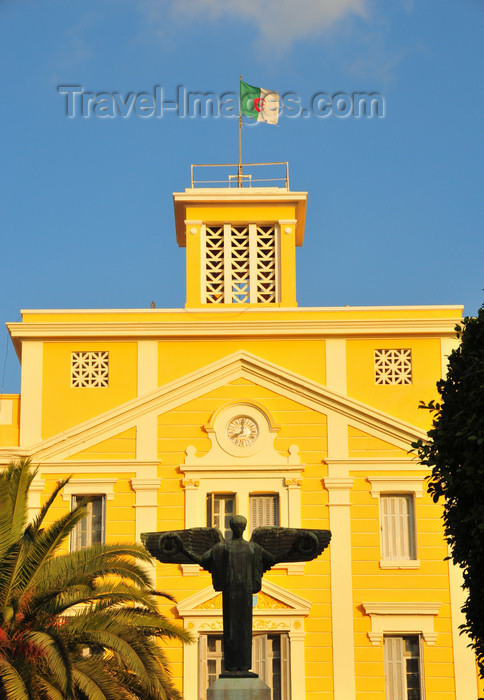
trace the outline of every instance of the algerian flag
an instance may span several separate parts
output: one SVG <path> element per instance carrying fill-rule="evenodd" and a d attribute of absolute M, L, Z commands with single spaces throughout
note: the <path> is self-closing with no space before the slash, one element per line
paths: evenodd
<path fill-rule="evenodd" d="M 272 124 L 277 124 L 279 111 L 279 93 L 250 85 L 240 79 L 240 113 L 250 118 L 255 119 L 260 122 L 266 122 Z"/>

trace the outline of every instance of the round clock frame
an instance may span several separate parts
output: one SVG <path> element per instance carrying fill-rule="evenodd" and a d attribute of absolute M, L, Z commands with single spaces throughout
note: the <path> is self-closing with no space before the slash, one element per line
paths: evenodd
<path fill-rule="evenodd" d="M 246 447 L 250 447 L 255 443 L 259 436 L 259 427 L 256 421 L 250 416 L 242 414 L 235 416 L 227 423 L 226 432 L 227 437 L 234 446 L 242 448 Z"/>

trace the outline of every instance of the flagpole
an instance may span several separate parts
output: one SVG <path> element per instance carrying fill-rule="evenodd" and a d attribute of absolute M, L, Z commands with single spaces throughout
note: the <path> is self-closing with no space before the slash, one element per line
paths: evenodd
<path fill-rule="evenodd" d="M 238 132 L 238 179 L 238 187 L 242 187 L 242 170 L 241 141 L 242 119 L 242 114 L 240 100 L 240 86 L 239 88 L 239 109 Z M 242 75 L 240 75 L 240 81 L 242 81 Z"/>

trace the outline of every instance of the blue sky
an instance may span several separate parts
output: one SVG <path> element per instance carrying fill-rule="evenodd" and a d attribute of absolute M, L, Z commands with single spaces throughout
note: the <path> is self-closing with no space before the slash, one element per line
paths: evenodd
<path fill-rule="evenodd" d="M 237 120 L 226 118 L 181 118 L 170 112 L 163 117 L 68 118 L 58 85 L 79 85 L 88 93 L 153 93 L 154 85 L 162 86 L 166 100 L 174 98 L 178 84 L 193 92 L 237 92 L 239 73 L 250 83 L 278 91 L 298 93 L 306 106 L 315 93 L 379 92 L 385 100 L 384 118 L 336 117 L 281 118 L 278 127 L 260 124 L 243 129 L 243 154 L 246 161 L 290 161 L 291 189 L 309 191 L 305 246 L 298 250 L 298 301 L 300 306 L 464 304 L 466 314 L 474 314 L 483 301 L 484 274 L 483 198 L 484 128 L 484 5 L 481 0 L 394 0 L 103 0 L 0 0 L 0 132 L 3 176 L 0 191 L 1 268 L 0 321 L 0 384 L 5 392 L 19 391 L 18 363 L 3 324 L 18 319 L 21 308 L 144 308 L 154 300 L 159 308 L 184 306 L 184 250 L 176 247 L 171 194 L 188 186 L 191 162 L 234 162 L 237 158 Z"/>

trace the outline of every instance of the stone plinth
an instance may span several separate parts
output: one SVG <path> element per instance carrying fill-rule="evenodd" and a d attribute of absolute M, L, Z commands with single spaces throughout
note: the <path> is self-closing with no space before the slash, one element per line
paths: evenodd
<path fill-rule="evenodd" d="M 207 693 L 207 700 L 271 700 L 271 695 L 270 688 L 258 677 L 248 678 L 227 677 L 223 678 L 219 678 L 209 686 Z"/>

